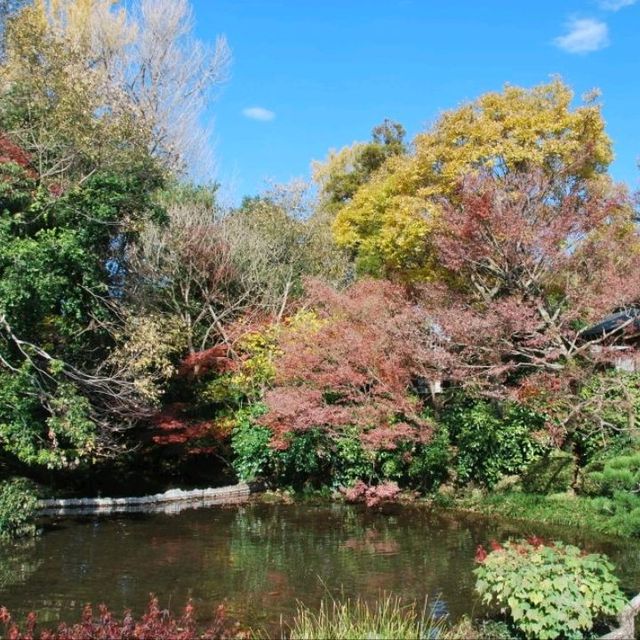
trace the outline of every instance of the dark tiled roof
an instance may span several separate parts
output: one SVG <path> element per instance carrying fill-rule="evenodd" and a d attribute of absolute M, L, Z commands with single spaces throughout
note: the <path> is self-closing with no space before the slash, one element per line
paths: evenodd
<path fill-rule="evenodd" d="M 633 333 L 640 332 L 640 308 L 632 308 L 614 313 L 606 317 L 600 322 L 586 329 L 580 334 L 583 339 L 597 339 L 613 332 L 617 328 L 629 322 L 624 331 Z"/>

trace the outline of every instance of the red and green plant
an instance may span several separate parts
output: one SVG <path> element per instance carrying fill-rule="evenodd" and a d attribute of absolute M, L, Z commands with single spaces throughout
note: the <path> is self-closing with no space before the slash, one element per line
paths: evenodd
<path fill-rule="evenodd" d="M 213 620 L 204 628 L 198 627 L 193 604 L 189 601 L 180 617 L 175 617 L 169 610 L 160 608 L 158 599 L 152 595 L 146 611 L 140 618 L 136 619 L 128 609 L 120 620 L 104 605 L 99 605 L 97 614 L 91 604 L 84 607 L 80 622 L 70 625 L 62 622 L 55 630 L 38 628 L 37 617 L 34 612 L 29 613 L 23 627 L 14 621 L 9 611 L 4 607 L 0 607 L 0 623 L 4 625 L 3 637 L 9 640 L 116 640 L 226 640 L 249 637 L 239 626 L 228 621 L 223 604 L 218 606 L 214 613 Z"/>
<path fill-rule="evenodd" d="M 503 614 L 507 614 L 514 626 L 528 638 L 546 639 L 567 638 L 579 638 L 592 629 L 596 621 L 616 615 L 626 603 L 613 571 L 613 565 L 601 554 L 587 553 L 574 546 L 558 542 L 548 543 L 534 536 L 526 540 L 510 541 L 503 544 L 492 542 L 490 551 L 479 545 L 475 558 L 478 565 L 474 572 L 476 579 L 476 590 L 482 598 L 483 603 L 498 609 Z"/>
<path fill-rule="evenodd" d="M 581 426 L 606 430 L 612 410 L 625 416 L 629 411 L 628 394 L 615 393 L 621 383 L 619 377 L 605 378 L 606 385 L 593 385 L 593 379 L 620 357 L 620 346 L 624 346 L 626 357 L 635 357 L 636 351 L 624 337 L 635 328 L 633 316 L 596 339 L 584 339 L 583 331 L 616 310 L 633 308 L 640 298 L 640 237 L 634 223 L 634 207 L 624 190 L 599 183 L 588 185 L 572 182 L 567 174 L 546 175 L 539 171 L 522 171 L 503 176 L 486 173 L 468 175 L 460 184 L 455 198 L 440 203 L 442 213 L 434 236 L 439 273 L 423 290 L 423 303 L 433 319 L 439 341 L 433 357 L 442 365 L 447 379 L 473 393 L 499 400 L 518 400 L 547 415 L 551 438 L 558 443 Z M 600 391 L 586 396 L 581 391 L 588 387 Z"/>
<path fill-rule="evenodd" d="M 350 502 L 364 502 L 367 507 L 373 507 L 385 502 L 394 501 L 400 493 L 400 488 L 396 482 L 383 482 L 377 485 L 372 486 L 368 485 L 362 481 L 360 479 L 350 487 L 346 488 L 343 492 L 346 500 Z"/>
<path fill-rule="evenodd" d="M 308 281 L 305 304 L 314 311 L 314 321 L 298 325 L 283 333 L 279 341 L 280 354 L 275 360 L 276 373 L 274 385 L 264 396 L 268 410 L 261 422 L 272 430 L 274 447 L 287 448 L 290 434 L 315 429 L 322 429 L 330 438 L 338 439 L 345 431 L 357 427 L 362 445 L 371 450 L 394 450 L 402 441 L 423 442 L 430 440 L 433 428 L 422 415 L 423 401 L 411 390 L 412 380 L 429 373 L 431 355 L 421 330 L 427 320 L 421 308 L 411 302 L 402 288 L 389 282 L 363 280 L 341 293 L 317 281 Z"/>

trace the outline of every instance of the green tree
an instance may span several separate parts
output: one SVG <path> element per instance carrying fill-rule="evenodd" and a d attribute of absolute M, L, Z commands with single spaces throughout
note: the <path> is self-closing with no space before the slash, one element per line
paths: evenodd
<path fill-rule="evenodd" d="M 334 213 L 351 200 L 360 187 L 368 182 L 376 171 L 391 157 L 404 155 L 407 150 L 404 142 L 405 130 L 401 124 L 386 119 L 380 124 L 373 128 L 371 141 L 355 143 L 338 151 L 331 151 L 325 162 L 314 162 L 313 167 L 314 178 L 320 189 L 320 198 L 322 203 L 330 212 Z"/>
<path fill-rule="evenodd" d="M 4 190 L 0 203 L 0 454 L 13 465 L 59 467 L 76 465 L 83 457 L 102 454 L 115 444 L 113 434 L 144 413 L 146 401 L 136 378 L 125 368 L 115 366 L 108 358 L 114 346 L 114 332 L 122 320 L 113 268 L 109 270 L 110 261 L 123 266 L 117 247 L 136 235 L 136 229 L 154 210 L 149 199 L 146 181 L 133 173 L 126 177 L 98 172 L 64 193 L 51 193 L 28 176 L 28 170 L 11 161 L 0 165 Z"/>

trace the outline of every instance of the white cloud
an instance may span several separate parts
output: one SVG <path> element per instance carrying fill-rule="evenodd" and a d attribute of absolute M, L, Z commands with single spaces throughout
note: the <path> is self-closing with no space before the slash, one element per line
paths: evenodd
<path fill-rule="evenodd" d="M 257 106 L 253 107 L 249 107 L 242 110 L 242 114 L 247 118 L 259 121 L 266 122 L 270 121 L 274 119 L 276 115 L 274 112 L 262 107 Z"/>
<path fill-rule="evenodd" d="M 554 41 L 555 45 L 564 50 L 570 53 L 586 53 L 599 50 L 609 45 L 609 41 L 608 28 L 607 24 L 599 20 L 598 19 L 572 19 L 568 24 L 568 34 L 557 37 Z"/>
<path fill-rule="evenodd" d="M 598 3 L 601 9 L 611 11 L 617 11 L 625 7 L 635 4 L 636 0 L 599 0 Z"/>

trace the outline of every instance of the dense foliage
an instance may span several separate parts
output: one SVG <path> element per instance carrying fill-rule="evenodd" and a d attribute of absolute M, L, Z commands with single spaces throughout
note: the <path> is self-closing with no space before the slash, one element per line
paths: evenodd
<path fill-rule="evenodd" d="M 195 39 L 189 0 L 32 0 L 6 0 L 0 11 L 0 539 L 33 535 L 39 497 L 88 485 L 100 492 L 106 475 L 150 473 L 157 484 L 257 480 L 272 488 L 319 491 L 373 508 L 398 498 L 429 494 L 441 505 L 458 498 L 465 506 L 516 517 L 591 527 L 606 533 L 640 536 L 640 454 L 639 435 L 640 237 L 636 199 L 607 175 L 613 151 L 595 95 L 574 108 L 572 90 L 559 79 L 533 88 L 507 86 L 444 114 L 408 146 L 403 125 L 387 119 L 373 129 L 371 139 L 332 152 L 313 167 L 315 187 L 298 181 L 273 187 L 234 206 L 222 204 L 219 185 L 211 181 L 208 137 L 203 116 L 215 89 L 225 78 L 230 54 L 223 37 L 211 48 Z M 529 638 L 582 637 L 624 604 L 612 567 L 603 556 L 533 539 L 478 549 L 477 590 L 485 603 L 507 615 L 511 628 Z M 448 632 L 443 622 L 389 598 L 374 609 L 359 601 L 298 612 L 291 636 L 429 636 Z M 218 609 L 211 629 L 199 630 L 190 603 L 180 619 L 160 610 L 154 598 L 141 620 L 86 608 L 81 623 L 39 633 L 41 638 L 228 638 L 237 633 Z M 7 637 L 36 637 L 35 615 L 21 629 L 0 609 Z"/>
<path fill-rule="evenodd" d="M 507 85 L 502 93 L 487 93 L 473 102 L 443 114 L 431 129 L 415 137 L 413 153 L 406 155 L 392 155 L 377 173 L 359 189 L 337 215 L 334 227 L 338 242 L 354 249 L 363 263 L 380 272 L 417 280 L 432 277 L 434 266 L 431 233 L 439 221 L 440 198 L 454 198 L 460 179 L 484 167 L 499 176 L 539 168 L 548 174 L 567 170 L 579 183 L 606 169 L 612 157 L 610 140 L 604 131 L 604 122 L 597 104 L 588 104 L 575 110 L 571 109 L 572 91 L 558 80 L 530 90 Z"/>
<path fill-rule="evenodd" d="M 536 436 L 544 427 L 544 418 L 519 404 L 511 403 L 503 405 L 483 400 L 473 400 L 466 398 L 451 403 L 443 413 L 441 420 L 447 431 L 449 440 L 455 448 L 455 456 L 453 460 L 456 482 L 462 485 L 472 482 L 492 488 L 502 477 L 522 474 L 529 466 L 543 454 L 545 447 Z"/>
<path fill-rule="evenodd" d="M 344 205 L 350 201 L 362 186 L 368 183 L 389 158 L 404 155 L 407 150 L 404 142 L 405 130 L 401 124 L 386 120 L 381 124 L 373 128 L 371 141 L 366 143 L 355 143 L 338 151 L 331 151 L 325 162 L 315 162 L 313 166 L 315 182 L 319 185 L 321 192 L 320 196 L 322 208 L 330 214 L 335 214 Z"/>
<path fill-rule="evenodd" d="M 579 548 L 559 542 L 547 544 L 535 537 L 529 540 L 509 541 L 502 545 L 494 542 L 489 553 L 480 546 L 477 552 L 476 589 L 485 604 L 494 606 L 507 614 L 517 628 L 528 638 L 550 639 L 561 638 L 581 638 L 592 629 L 597 619 L 616 615 L 626 603 L 613 572 L 613 567 L 603 555 L 582 553 Z"/>
<path fill-rule="evenodd" d="M 4 209 L 0 223 L 0 356 L 3 366 L 0 376 L 0 429 L 4 454 L 24 464 L 59 467 L 78 463 L 79 459 L 110 445 L 110 437 L 113 426 L 137 419 L 144 413 L 144 399 L 138 389 L 135 375 L 108 359 L 114 340 L 112 327 L 119 323 L 121 314 L 110 292 L 115 284 L 105 264 L 115 258 L 114 238 L 123 243 L 152 210 L 145 186 L 135 175 L 128 177 L 96 173 L 81 184 L 55 196 L 39 185 L 26 192 L 15 185 L 15 194 L 2 200 Z"/>
<path fill-rule="evenodd" d="M 37 499 L 34 489 L 25 478 L 11 478 L 0 483 L 0 538 L 7 539 L 24 536 L 29 536 L 35 534 L 35 526 L 32 520 L 37 508 Z"/>
<path fill-rule="evenodd" d="M 186 466 L 200 466 L 216 478 L 263 479 L 269 486 L 329 490 L 373 504 L 407 489 L 446 498 L 473 490 L 588 496 L 616 522 L 628 511 L 624 531 L 636 531 L 638 377 L 635 373 L 640 277 L 640 246 L 634 199 L 606 175 L 613 151 L 595 98 L 573 108 L 571 89 L 558 80 L 529 89 L 509 86 L 445 113 L 408 146 L 403 126 L 387 119 L 373 129 L 371 139 L 333 152 L 314 167 L 315 191 L 301 181 L 275 186 L 234 206 L 223 206 L 216 182 L 190 182 L 207 163 L 192 156 L 206 139 L 200 117 L 214 88 L 224 79 L 230 54 L 222 38 L 211 49 L 194 39 L 188 1 L 142 0 L 133 8 L 102 0 L 38 0 L 31 3 L 12 2 L 2 38 L 0 109 L 0 481 L 23 477 L 57 487 L 92 475 L 101 465 L 153 459 L 153 474 L 187 480 Z M 30 532 L 19 517 L 5 531 Z M 6 486 L 8 505 L 19 485 L 12 480 Z M 601 323 L 614 312 L 618 321 Z"/>
<path fill-rule="evenodd" d="M 426 343 L 422 346 L 420 329 L 426 321 L 422 312 L 405 298 L 401 289 L 389 283 L 364 280 L 340 293 L 317 282 L 307 282 L 307 300 L 314 313 L 305 325 L 295 327 L 283 333 L 279 341 L 280 353 L 275 361 L 276 373 L 273 387 L 265 396 L 268 412 L 262 422 L 274 432 L 276 446 L 285 447 L 287 433 L 323 427 L 331 437 L 338 437 L 346 428 L 355 427 L 360 431 L 363 444 L 373 450 L 394 448 L 402 442 L 423 442 L 430 437 L 429 424 L 421 417 L 421 401 L 409 389 L 414 378 L 426 375 L 429 357 Z"/>
<path fill-rule="evenodd" d="M 151 309 L 141 312 L 126 303 L 126 292 L 133 279 L 129 253 L 149 224 L 167 224 L 158 190 L 171 183 L 187 162 L 177 139 L 186 140 L 172 119 L 180 116 L 183 124 L 201 108 L 199 100 L 218 79 L 224 63 L 224 42 L 211 57 L 189 37 L 190 11 L 186 2 L 145 1 L 137 14 L 101 0 L 47 2 L 38 0 L 32 3 L 12 3 L 3 34 L 4 55 L 0 63 L 1 90 L 0 95 L 0 465 L 3 477 L 27 476 L 39 481 L 52 479 L 51 470 L 69 471 L 115 455 L 139 443 L 124 440 L 123 434 L 148 418 L 164 389 L 160 387 L 180 354 L 162 346 L 164 331 Z M 9 523 L 3 530 L 24 534 L 33 528 Z M 3 496 L 15 493 L 16 483 L 4 485 Z M 23 513 L 28 514 L 34 505 L 25 499 Z M 147 347 L 159 342 L 154 356 Z"/>
<path fill-rule="evenodd" d="M 640 454 L 635 454 L 610 458 L 599 463 L 594 463 L 585 469 L 584 480 L 585 485 L 584 489 L 586 493 L 594 493 L 598 495 L 612 495 L 617 491 L 637 492 L 640 480 Z"/>

